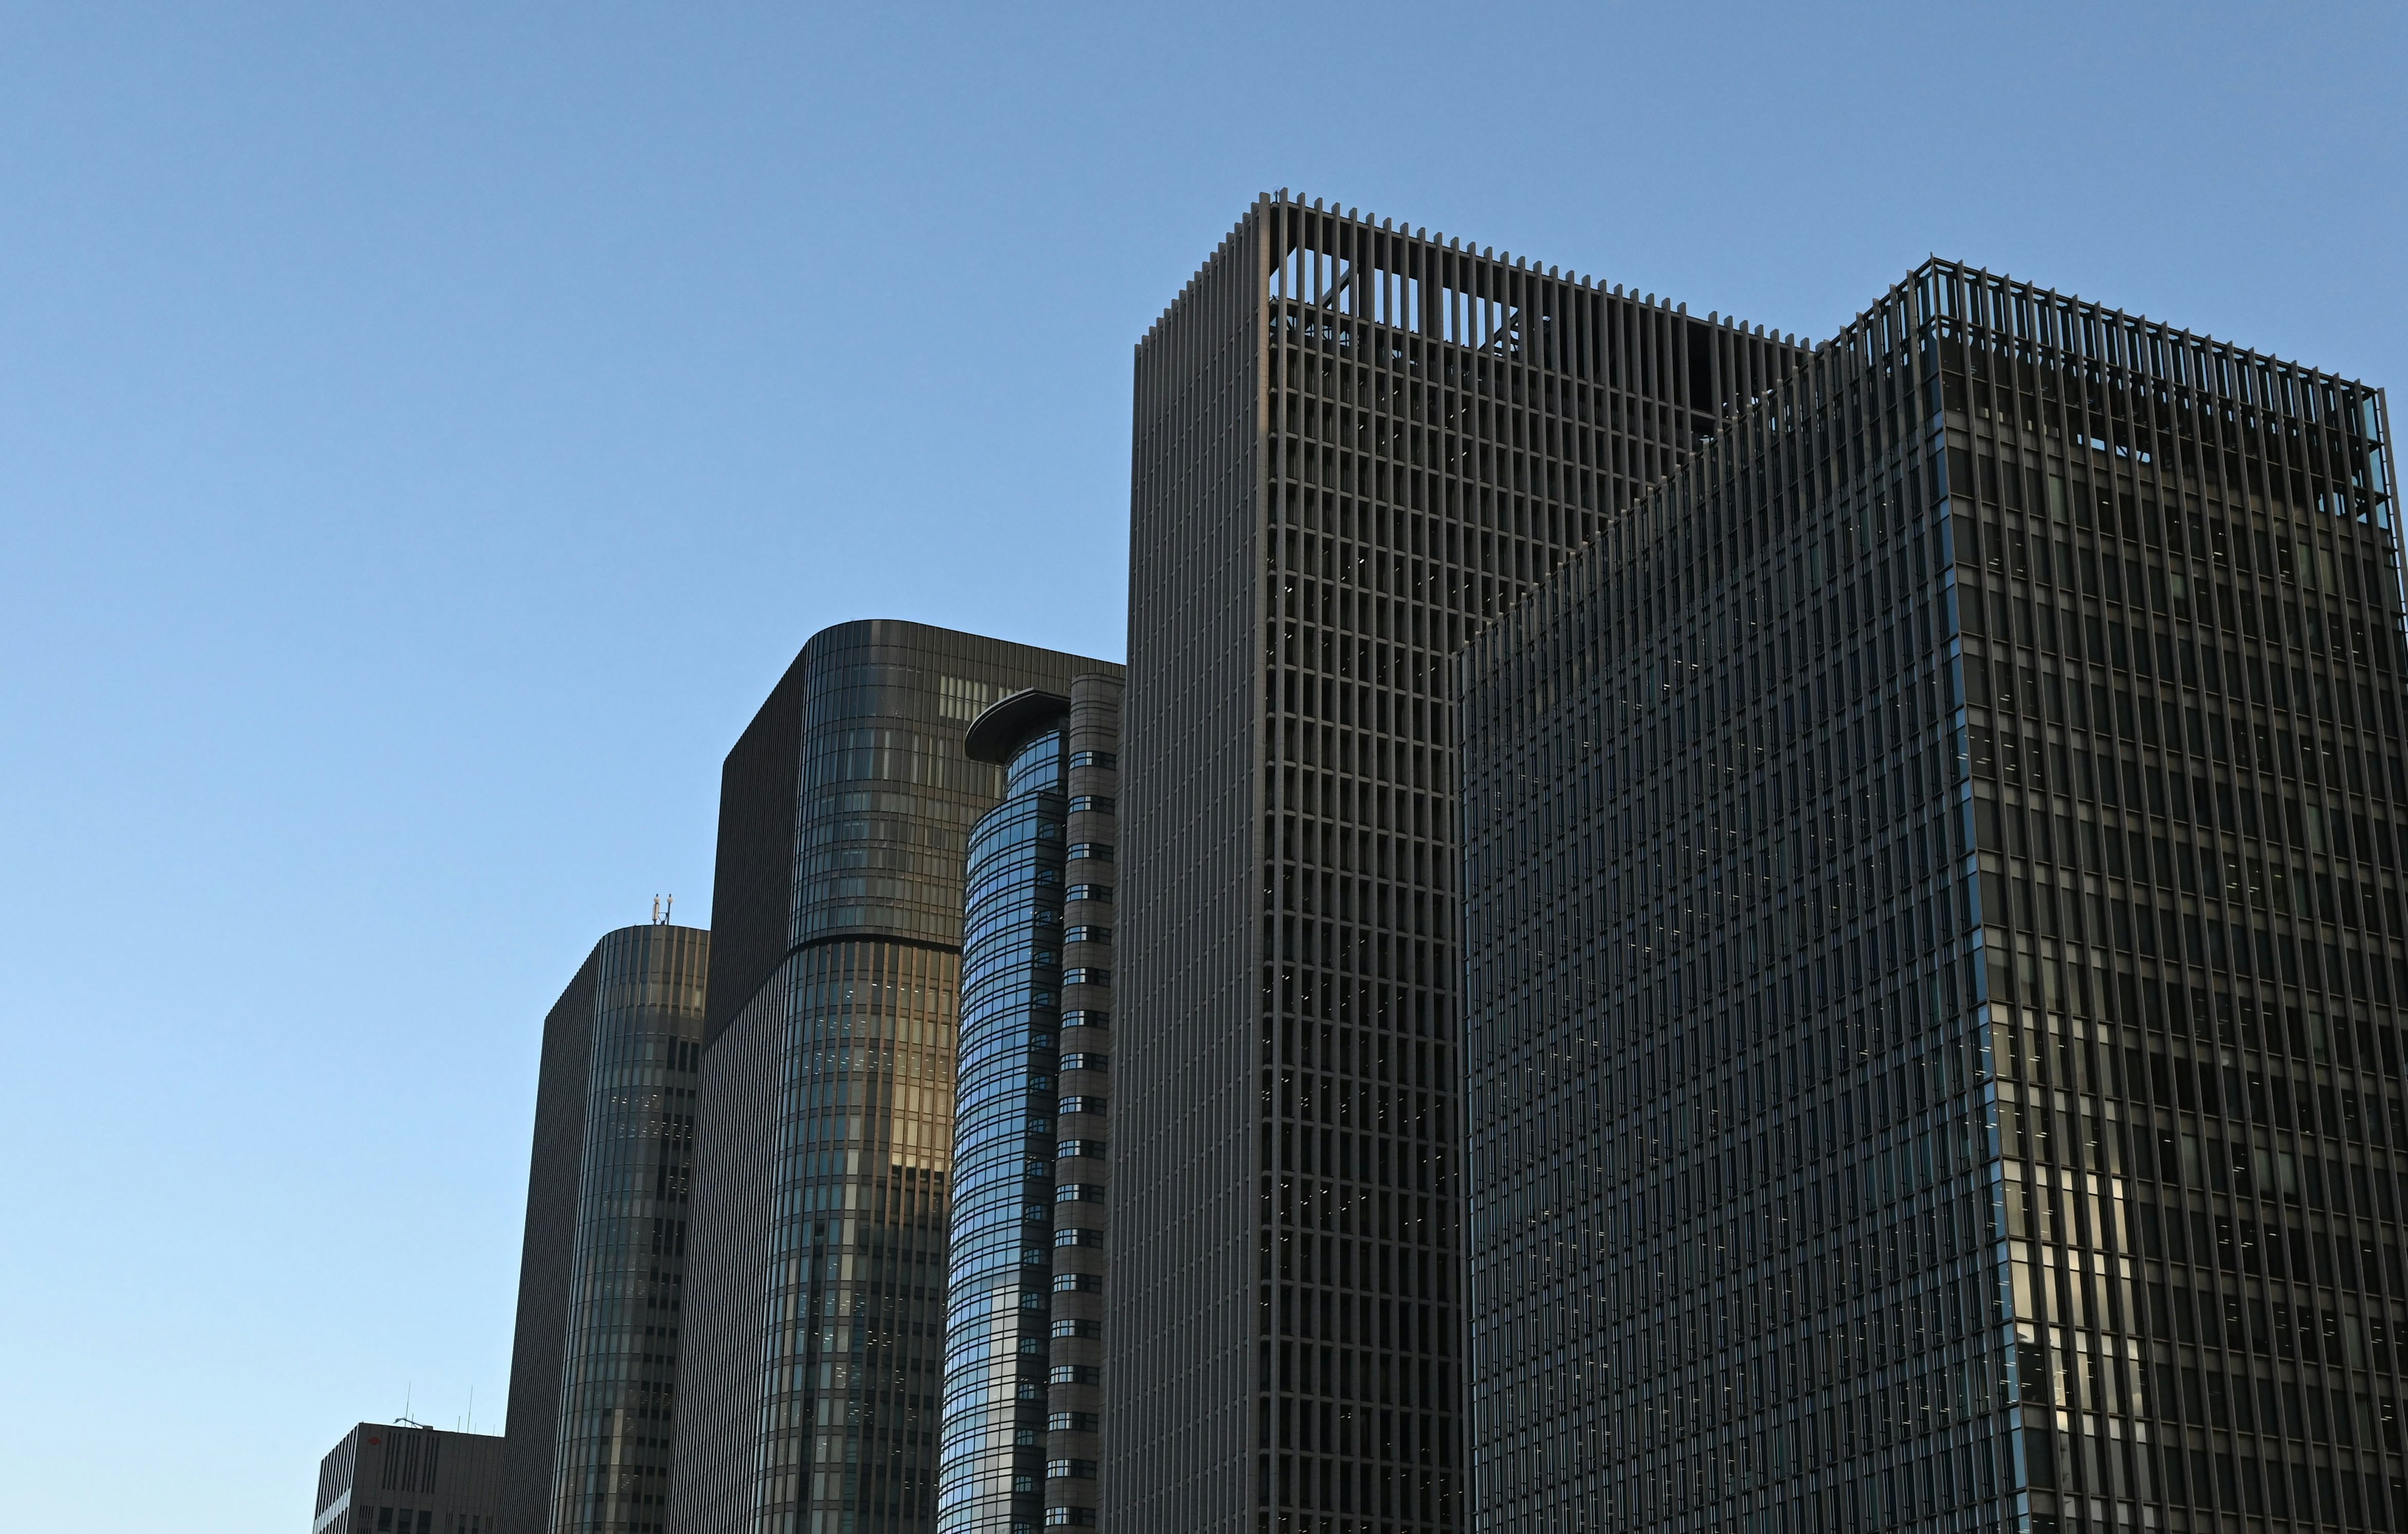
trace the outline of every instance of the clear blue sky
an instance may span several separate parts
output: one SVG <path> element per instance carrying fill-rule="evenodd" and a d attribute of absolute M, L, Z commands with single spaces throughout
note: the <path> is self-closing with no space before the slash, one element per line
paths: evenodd
<path fill-rule="evenodd" d="M 707 918 L 718 760 L 797 646 L 832 621 L 901 615 L 1117 658 L 1122 616 L 1052 593 L 1121 579 L 1131 344 L 1256 193 L 1283 186 L 1818 337 L 1934 250 L 2376 382 L 2404 380 L 2401 7 L 973 7 L 20 4 L 0 5 L 0 1073 L 8 1196 L 0 1246 L 0 1484 L 23 1530 L 300 1530 L 319 1455 L 360 1417 L 501 1420 L 539 1016 L 594 939 L 674 890 L 681 917 Z"/>

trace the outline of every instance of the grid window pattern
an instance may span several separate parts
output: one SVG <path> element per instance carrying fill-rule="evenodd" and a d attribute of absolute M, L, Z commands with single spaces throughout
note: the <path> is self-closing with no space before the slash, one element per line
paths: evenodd
<path fill-rule="evenodd" d="M 1445 1529 L 1460 1523 L 1457 1052 L 1453 932 L 1453 737 L 1445 656 L 1692 446 L 1719 400 L 1770 388 L 1796 353 L 1782 340 L 1424 234 L 1281 198 L 1259 202 L 1139 348 L 1125 879 L 1119 974 L 1128 1035 L 1117 1054 L 1120 1177 L 1128 1215 L 1114 1269 L 1127 1316 L 1110 1364 L 1104 1521 L 1132 1529 Z"/>
<path fill-rule="evenodd" d="M 2391 998 L 2408 986 L 2390 886 L 2401 792 L 2401 606 L 2379 395 L 2355 385 L 1937 261 L 1889 294 L 1475 645 L 1462 663 L 1475 1486 L 1485 1527 L 1786 1530 L 2395 1527 L 2401 1517 L 2390 1365 L 2371 1340 L 2394 1323 L 2399 1238 L 2386 1130 L 2400 1086 Z"/>
<path fill-rule="evenodd" d="M 659 1534 L 666 1525 L 676 1371 L 679 1354 L 696 1103 L 695 1071 L 701 1036 L 710 936 L 698 930 L 660 925 L 622 929 L 604 938 L 593 953 L 583 1132 L 553 1460 L 551 1528 L 609 1534 Z"/>
<path fill-rule="evenodd" d="M 695 1220 L 686 1277 L 685 1337 L 679 1370 L 679 1406 L 669 1523 L 676 1531 L 752 1529 L 757 1498 L 769 1240 L 775 1202 L 779 1100 L 762 1085 L 777 1082 L 791 992 L 804 954 L 788 954 L 746 1005 L 721 1022 L 719 1037 L 705 1046 L 698 1083 L 705 1111 L 697 1117 Z"/>
<path fill-rule="evenodd" d="M 1111 885 L 1075 881 L 1066 892 L 1061 1041 L 1054 1168 L 1052 1312 L 1046 1450 L 1049 1462 L 1083 1467 L 1070 1476 L 1048 1475 L 1045 1497 L 1047 1525 L 1091 1526 L 1098 1517 L 1101 1419 L 1111 1408 L 1101 1383 L 1101 1366 L 1111 1281 L 1109 1070 L 1113 997 L 1110 966 L 1114 910 Z M 1110 845 L 1117 839 L 1118 753 L 1123 683 L 1116 670 L 1079 676 L 1071 689 L 1068 724 L 1068 836 L 1073 844 Z"/>
<path fill-rule="evenodd" d="M 935 1516 L 963 865 L 970 828 L 1003 789 L 1000 769 L 963 754 L 962 730 L 992 701 L 1029 686 L 1061 689 L 1092 661 L 902 622 L 838 624 L 813 637 L 729 760 L 727 787 L 793 804 L 723 803 L 723 826 L 793 826 L 783 880 L 757 854 L 726 868 L 730 925 L 757 933 L 763 899 L 783 913 L 786 953 L 751 997 L 722 996 L 712 1012 L 729 1021 L 705 1046 L 705 1119 L 762 1133 L 702 1168 L 695 1226 L 713 1302 L 697 1320 L 711 1369 L 693 1383 L 713 1393 L 693 1409 L 713 1426 L 708 1441 L 680 1442 L 680 1534 L 791 1534 L 925 1529 Z M 789 753 L 776 737 L 784 718 L 799 732 Z M 741 954 L 750 976 L 763 962 L 753 942 Z M 722 1059 L 765 1063 L 767 1069 L 721 1068 Z M 783 784 L 771 781 L 780 761 L 794 763 Z"/>
<path fill-rule="evenodd" d="M 500 1436 L 445 1431 L 415 1425 L 358 1424 L 321 1462 L 310 1534 L 394 1534 L 406 1528 L 412 1534 L 494 1534 L 504 1527 L 497 1514 L 504 1474 L 504 1441 Z"/>
<path fill-rule="evenodd" d="M 1106 1211 L 1098 1206 L 1105 1197 L 1107 1142 L 1077 1087 L 1106 1060 L 1110 999 L 1064 959 L 1109 941 L 1109 888 L 1063 882 L 1068 837 L 1110 838 L 1113 777 L 1118 715 L 1120 684 L 1116 672 L 1079 676 L 1068 698 L 1028 693 L 1007 699 L 971 730 L 971 754 L 1006 765 L 1006 798 L 973 831 L 966 881 L 964 970 L 955 1100 L 955 1152 L 946 1342 L 946 1378 L 938 1528 L 995 1534 L 1033 1534 L 1042 1524 L 1093 1521 L 1100 1393 L 1096 1351 L 1103 1331 Z M 1048 1466 L 1075 1460 L 1091 1468 L 1081 1477 L 1052 1474 Z M 1056 1139 L 1082 1125 L 1092 1138 Z"/>
<path fill-rule="evenodd" d="M 771 1323 L 762 1383 L 766 1453 L 761 1508 L 767 1528 L 808 1528 L 848 1513 L 872 1527 L 923 1527 L 931 1512 L 942 1334 L 947 1178 L 951 1164 L 953 1037 L 960 960 L 947 950 L 862 939 L 808 948 L 797 967 L 780 1065 L 779 1172 L 769 1242 Z"/>
<path fill-rule="evenodd" d="M 1041 1523 L 1054 1166 L 1052 1155 L 1059 1053 L 1067 734 L 1058 714 L 1010 752 L 1005 799 L 974 828 L 967 867 L 964 971 L 955 1098 L 956 1127 L 939 1528 L 946 1534 L 1031 1534 Z"/>

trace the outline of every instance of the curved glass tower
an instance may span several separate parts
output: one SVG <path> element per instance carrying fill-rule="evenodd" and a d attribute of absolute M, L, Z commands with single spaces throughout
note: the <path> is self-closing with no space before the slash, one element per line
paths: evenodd
<path fill-rule="evenodd" d="M 936 1518 L 964 867 L 971 830 L 1008 787 L 1002 762 L 966 755 L 965 731 L 998 699 L 1034 688 L 1064 695 L 1102 662 L 912 624 L 873 619 L 814 635 L 727 758 L 723 795 L 709 1007 L 704 1021 L 693 1245 L 669 1527 L 681 1534 L 927 1534 Z"/>
<path fill-rule="evenodd" d="M 1032 1534 L 1039 1527 L 1095 1527 L 1103 1395 L 1100 1373 L 1106 1273 L 1111 906 L 1120 681 L 1116 670 L 1074 677 L 1068 697 L 1032 690 L 996 703 L 967 732 L 966 753 L 1006 767 L 1006 798 L 972 829 L 967 864 L 939 1525 L 944 1534 Z"/>
<path fill-rule="evenodd" d="M 696 1088 L 710 934 L 659 923 L 611 931 L 597 943 L 545 1020 L 513 1363 L 511 1427 L 504 1453 L 504 1527 L 597 1534 L 659 1534 L 665 1525 L 686 1254 Z"/>
<path fill-rule="evenodd" d="M 968 855 L 955 1106 L 954 1171 L 938 1527 L 946 1534 L 1033 1534 L 1043 1518 L 1055 1085 L 1058 1066 L 1067 757 L 1067 699 L 1042 693 L 1015 697 L 1005 799 L 972 830 Z"/>

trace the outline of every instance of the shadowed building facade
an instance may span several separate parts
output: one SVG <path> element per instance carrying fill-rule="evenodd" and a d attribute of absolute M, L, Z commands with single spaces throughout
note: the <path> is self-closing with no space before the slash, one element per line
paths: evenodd
<path fill-rule="evenodd" d="M 1458 1076 L 1450 654 L 1710 430 L 1718 404 L 1763 393 L 1796 355 L 1782 339 L 1451 240 L 1279 196 L 1251 208 L 1137 348 L 1129 659 L 1120 890 L 1112 1329 L 1106 1340 L 1103 1525 L 1128 1533 L 1453 1530 L 1462 1524 Z"/>
<path fill-rule="evenodd" d="M 968 754 L 1005 768 L 1005 798 L 973 828 L 968 857 L 939 1527 L 942 1534 L 1034 1534 L 1043 1527 L 1095 1527 L 1101 1397 L 1100 1353 L 1107 1308 L 1112 935 L 1120 680 L 1117 667 L 1076 677 L 1067 696 L 1032 689 L 988 708 L 967 732 Z"/>
<path fill-rule="evenodd" d="M 2408 1526 L 2401 1426 L 2408 1109 L 2401 873 L 2408 866 L 2400 568 L 2382 396 L 2361 385 L 1941 261 L 1889 292 L 1477 641 L 1461 665 L 1475 1527 L 1500 1530 L 2250 1530 Z"/>
<path fill-rule="evenodd" d="M 505 1527 L 499 1520 L 504 1439 L 494 1435 L 444 1431 L 417 1425 L 360 1423 L 322 1460 L 310 1534 L 499 1534 Z"/>
<path fill-rule="evenodd" d="M 694 1143 L 695 1088 L 710 938 L 706 931 L 654 923 L 613 931 L 596 944 L 545 1019 L 511 1369 L 509 1430 L 502 1460 L 505 1527 L 539 1534 L 660 1534 L 666 1521 Z"/>
<path fill-rule="evenodd" d="M 682 1534 L 923 1534 L 935 1523 L 964 864 L 971 826 L 1002 795 L 1002 768 L 964 754 L 963 732 L 991 702 L 1028 687 L 1062 692 L 1095 661 L 918 624 L 868 620 L 814 635 L 728 755 L 724 773 L 713 921 L 718 933 L 704 1042 L 694 1252 L 672 1524 Z"/>

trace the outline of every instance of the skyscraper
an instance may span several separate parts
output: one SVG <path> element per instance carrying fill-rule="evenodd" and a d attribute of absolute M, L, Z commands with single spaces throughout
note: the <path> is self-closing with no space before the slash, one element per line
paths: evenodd
<path fill-rule="evenodd" d="M 2366 386 L 1936 260 L 1886 294 L 1477 642 L 1462 665 L 1475 1504 L 1483 1529 L 1997 1530 L 2394 1528 L 2408 1521 L 2400 1438 L 2408 1040 L 2401 873 L 2408 857 L 2400 567 L 2383 399 Z"/>
<path fill-rule="evenodd" d="M 1032 689 L 1007 696 L 982 713 L 965 737 L 968 756 L 1005 767 L 1004 799 L 972 828 L 968 854 L 938 1527 L 941 1534 L 1035 1534 L 1041 1527 L 1095 1526 L 1102 1343 L 1108 1278 L 1109 1111 L 1118 732 L 1121 683 L 1117 667 L 1075 678 L 1068 696 Z"/>
<path fill-rule="evenodd" d="M 1107 1340 L 1104 1525 L 1125 1531 L 1449 1530 L 1460 1523 L 1458 1200 L 1453 743 L 1447 656 L 1711 429 L 1717 406 L 1770 388 L 1795 354 L 1781 339 L 1472 247 L 1281 196 L 1258 201 L 1147 335 L 1136 354 L 1129 673 L 1119 933 L 1113 1328 Z"/>
<path fill-rule="evenodd" d="M 693 1154 L 695 1094 L 710 934 L 658 923 L 615 930 L 597 942 L 544 1021 L 504 1455 L 502 1516 L 512 1534 L 659 1534 L 665 1521 Z"/>
<path fill-rule="evenodd" d="M 935 1516 L 964 860 L 970 827 L 1002 795 L 1002 769 L 965 755 L 962 732 L 993 701 L 1027 687 L 1060 692 L 1102 663 L 911 624 L 875 620 L 837 625 L 812 637 L 728 756 L 724 773 L 713 922 L 717 932 L 701 1072 L 702 1119 L 672 1523 L 681 1534 L 925 1534 Z"/>

